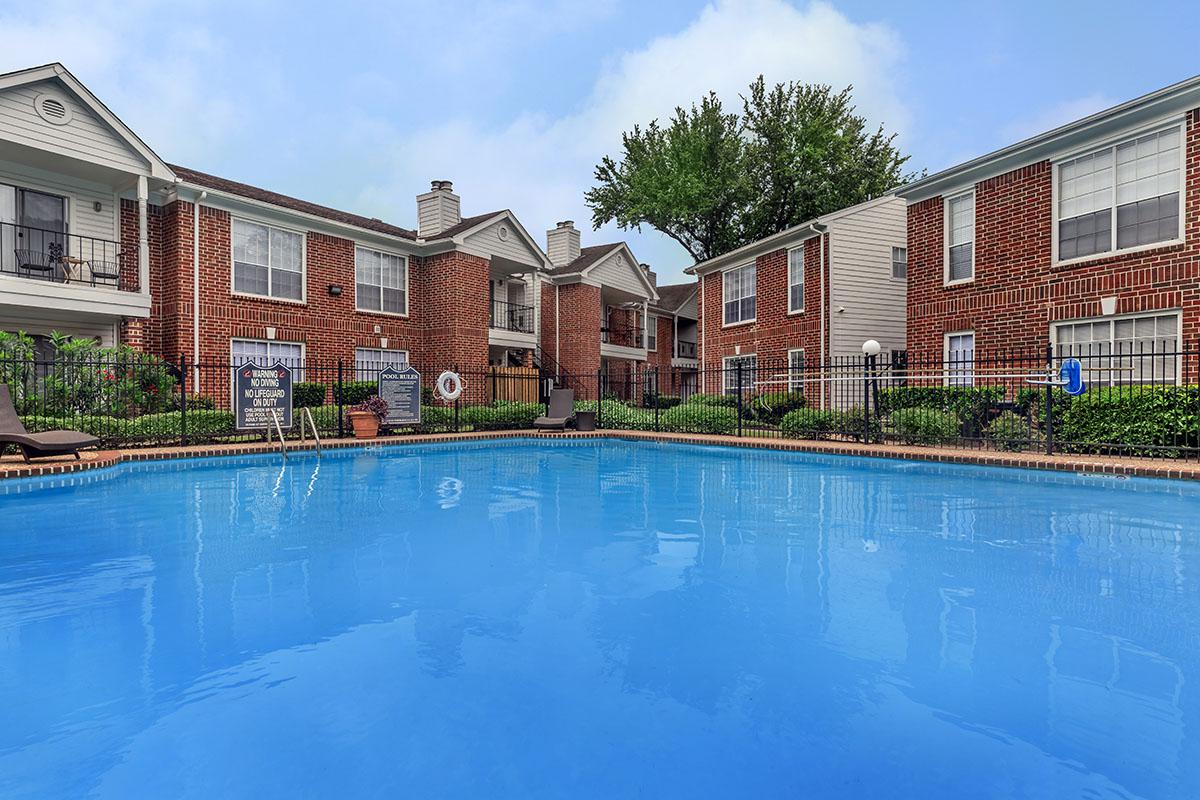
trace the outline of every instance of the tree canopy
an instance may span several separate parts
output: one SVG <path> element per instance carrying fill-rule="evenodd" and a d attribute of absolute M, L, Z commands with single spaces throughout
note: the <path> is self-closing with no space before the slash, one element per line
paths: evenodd
<path fill-rule="evenodd" d="M 585 194 L 595 228 L 614 220 L 624 230 L 649 225 L 680 243 L 696 261 L 702 261 L 820 215 L 882 195 L 913 177 L 903 171 L 908 158 L 895 147 L 895 133 L 886 133 L 882 125 L 871 131 L 865 119 L 855 113 L 851 87 L 835 93 L 829 86 L 788 83 L 768 88 L 760 75 L 742 98 L 742 114 L 727 113 L 715 93 L 710 93 L 688 109 L 678 108 L 664 127 L 656 120 L 623 133 L 620 160 L 605 156 L 595 170 L 595 185 Z"/>

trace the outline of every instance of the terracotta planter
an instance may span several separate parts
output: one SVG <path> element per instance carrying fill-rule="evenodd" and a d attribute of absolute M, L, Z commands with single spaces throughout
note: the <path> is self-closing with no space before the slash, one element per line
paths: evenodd
<path fill-rule="evenodd" d="M 348 414 L 353 430 L 356 439 L 366 439 L 375 438 L 378 434 L 380 423 L 379 417 L 375 413 L 368 411 L 350 411 Z"/>

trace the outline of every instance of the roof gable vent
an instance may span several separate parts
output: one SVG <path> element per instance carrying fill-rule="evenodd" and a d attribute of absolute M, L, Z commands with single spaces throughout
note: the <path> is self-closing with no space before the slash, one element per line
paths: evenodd
<path fill-rule="evenodd" d="M 59 125 L 67 125 L 72 119 L 72 113 L 70 107 L 64 99 L 52 94 L 39 94 L 34 101 L 35 110 L 42 119 L 52 124 Z"/>

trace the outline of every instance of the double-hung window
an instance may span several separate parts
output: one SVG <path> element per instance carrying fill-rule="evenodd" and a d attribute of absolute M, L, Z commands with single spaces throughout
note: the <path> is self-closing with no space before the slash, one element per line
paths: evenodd
<path fill-rule="evenodd" d="M 359 247 L 355 251 L 356 295 L 356 309 L 402 315 L 407 313 L 407 262 L 405 257 Z"/>
<path fill-rule="evenodd" d="M 232 223 L 233 255 L 233 288 L 235 292 L 287 300 L 304 300 L 304 253 L 303 236 L 299 233 L 235 218 Z"/>
<path fill-rule="evenodd" d="M 729 325 L 755 320 L 756 308 L 756 267 L 754 263 L 725 272 L 723 276 L 724 324 Z"/>
<path fill-rule="evenodd" d="M 891 261 L 891 274 L 893 278 L 904 280 L 907 276 L 907 251 L 906 247 L 897 247 L 893 246 L 891 249 L 892 254 Z"/>
<path fill-rule="evenodd" d="M 1178 312 L 1163 313 L 1090 320 L 1074 320 L 1053 325 L 1053 336 L 1058 357 L 1080 359 L 1087 382 L 1106 385 L 1149 383 L 1177 383 L 1180 316 Z"/>
<path fill-rule="evenodd" d="M 755 354 L 727 357 L 723 359 L 724 369 L 723 394 L 735 396 L 738 392 L 740 367 L 741 388 L 743 393 L 750 393 L 754 391 L 756 383 L 757 361 Z"/>
<path fill-rule="evenodd" d="M 1136 137 L 1057 164 L 1056 244 L 1058 260 L 1063 261 L 1180 239 L 1182 173 L 1180 166 L 1182 134 L 1179 125 Z"/>
<path fill-rule="evenodd" d="M 946 267 L 945 280 L 947 284 L 974 280 L 975 195 L 973 190 L 947 199 L 945 204 L 946 246 Z"/>
<path fill-rule="evenodd" d="M 657 347 L 657 335 L 658 317 L 649 314 L 646 318 L 646 349 L 649 351 L 655 351 Z"/>
<path fill-rule="evenodd" d="M 947 384 L 951 386 L 974 386 L 974 371 L 975 339 L 974 332 L 966 331 L 947 334 L 945 338 L 945 349 Z"/>
<path fill-rule="evenodd" d="M 380 372 L 389 366 L 398 369 L 404 369 L 408 364 L 408 352 L 404 350 L 373 348 L 355 348 L 356 380 L 361 381 L 373 381 L 377 379 Z"/>
<path fill-rule="evenodd" d="M 271 366 L 278 361 L 293 370 L 293 382 L 300 382 L 304 381 L 304 345 L 300 343 L 262 340 L 235 339 L 231 341 L 231 364 L 235 368 L 249 362 L 259 366 Z"/>
<path fill-rule="evenodd" d="M 804 392 L 805 352 L 803 348 L 797 348 L 788 350 L 788 390 L 791 392 Z"/>
<path fill-rule="evenodd" d="M 800 247 L 788 251 L 788 313 L 796 313 L 804 310 L 804 248 Z"/>

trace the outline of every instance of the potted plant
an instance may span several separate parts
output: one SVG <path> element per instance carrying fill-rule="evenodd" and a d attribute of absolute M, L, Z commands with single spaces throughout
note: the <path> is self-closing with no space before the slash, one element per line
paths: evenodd
<path fill-rule="evenodd" d="M 375 438 L 378 434 L 379 429 L 388 412 L 388 406 L 386 401 L 376 395 L 372 395 L 360 403 L 351 407 L 347 412 L 356 438 L 363 439 Z"/>

